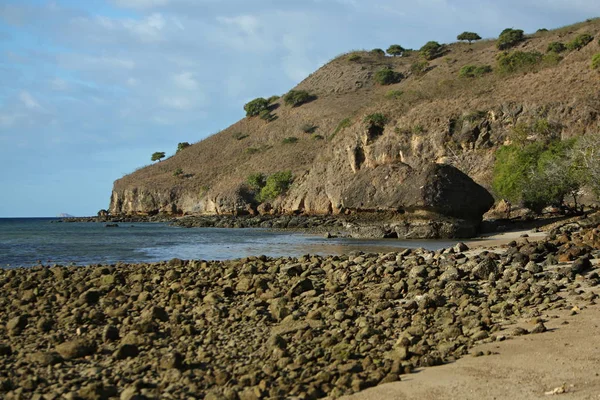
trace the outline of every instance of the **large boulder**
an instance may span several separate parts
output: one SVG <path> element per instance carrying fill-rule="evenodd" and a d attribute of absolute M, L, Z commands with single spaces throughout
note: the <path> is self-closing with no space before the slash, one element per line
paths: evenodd
<path fill-rule="evenodd" d="M 489 192 L 455 167 L 444 164 L 430 164 L 417 171 L 403 163 L 381 165 L 371 169 L 359 170 L 342 192 L 342 200 L 344 208 L 359 210 L 395 210 L 401 213 L 425 212 L 472 221 L 480 221 L 484 213 L 493 205 L 494 201 Z"/>

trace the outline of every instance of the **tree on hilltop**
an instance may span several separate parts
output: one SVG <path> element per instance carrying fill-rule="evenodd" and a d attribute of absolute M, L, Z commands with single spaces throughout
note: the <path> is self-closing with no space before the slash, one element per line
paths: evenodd
<path fill-rule="evenodd" d="M 154 152 L 151 157 L 151 161 L 160 161 L 161 159 L 165 157 L 165 152 Z"/>
<path fill-rule="evenodd" d="M 470 45 L 473 41 L 477 41 L 482 39 L 477 33 L 473 32 L 469 32 L 465 31 L 457 36 L 457 40 L 462 41 L 468 41 Z"/>
<path fill-rule="evenodd" d="M 393 44 L 387 49 L 387 53 L 393 56 L 401 56 L 405 51 L 405 49 L 401 46 L 397 44 Z"/>

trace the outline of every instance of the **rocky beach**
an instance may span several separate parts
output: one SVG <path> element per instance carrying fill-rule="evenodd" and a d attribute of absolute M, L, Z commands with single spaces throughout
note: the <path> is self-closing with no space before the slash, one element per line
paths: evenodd
<path fill-rule="evenodd" d="M 536 241 L 524 237 L 493 248 L 470 249 L 462 244 L 438 251 L 408 250 L 397 253 L 375 254 L 355 252 L 342 256 L 286 258 L 253 257 L 221 262 L 173 259 L 164 263 L 75 266 L 44 266 L 0 271 L 0 397 L 8 399 L 136 399 L 173 398 L 238 399 L 335 398 L 381 384 L 406 380 L 415 369 L 448 363 L 463 357 L 478 345 L 547 331 L 547 313 L 572 310 L 573 302 L 594 304 L 599 283 L 600 215 L 579 218 L 549 230 L 547 236 Z M 530 328 L 514 327 L 510 324 L 527 317 Z"/>

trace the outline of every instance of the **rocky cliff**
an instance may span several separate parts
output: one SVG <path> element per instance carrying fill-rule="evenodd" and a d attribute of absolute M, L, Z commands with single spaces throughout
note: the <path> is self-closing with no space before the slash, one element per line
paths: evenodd
<path fill-rule="evenodd" d="M 590 57 L 600 51 L 600 44 L 595 40 L 579 50 L 564 53 L 559 58 L 547 59 L 527 69 L 511 73 L 493 72 L 478 78 L 461 78 L 459 70 L 466 65 L 497 65 L 498 50 L 493 40 L 470 45 L 459 43 L 446 46 L 444 55 L 423 64 L 417 52 L 400 57 L 386 57 L 370 52 L 358 52 L 338 57 L 308 77 L 294 89 L 310 91 L 315 100 L 293 108 L 279 99 L 271 104 L 271 123 L 257 117 L 244 118 L 226 129 L 181 151 L 166 160 L 141 169 L 116 181 L 111 198 L 110 212 L 114 214 L 160 213 L 187 214 L 230 214 L 255 212 L 259 204 L 245 183 L 248 174 L 290 170 L 295 178 L 287 193 L 260 209 L 278 213 L 351 213 L 394 212 L 399 221 L 429 221 L 433 218 L 477 222 L 493 201 L 488 192 L 495 150 L 518 135 L 565 138 L 599 131 L 600 95 L 597 90 L 599 73 L 590 69 Z M 545 53 L 549 42 L 567 42 L 583 32 L 599 37 L 600 23 L 594 20 L 553 31 L 531 35 L 513 50 Z M 376 84 L 373 76 L 383 68 L 391 68 L 403 78 L 399 82 L 384 86 Z M 373 114 L 382 114 L 386 121 L 377 127 L 365 121 Z"/>

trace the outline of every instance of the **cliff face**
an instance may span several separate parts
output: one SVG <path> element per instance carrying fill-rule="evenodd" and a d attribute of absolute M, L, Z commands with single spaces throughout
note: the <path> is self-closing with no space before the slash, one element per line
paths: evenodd
<path fill-rule="evenodd" d="M 599 131 L 600 95 L 597 90 L 599 74 L 588 67 L 591 56 L 600 51 L 600 44 L 595 40 L 581 50 L 567 53 L 557 65 L 542 64 L 529 71 L 502 75 L 493 73 L 477 79 L 459 78 L 459 70 L 465 65 L 496 65 L 495 41 L 449 45 L 445 56 L 431 61 L 424 72 L 415 73 L 414 65 L 419 59 L 417 53 L 406 57 L 384 57 L 366 52 L 355 53 L 361 58 L 341 56 L 312 74 L 295 88 L 309 91 L 317 99 L 299 107 L 290 107 L 278 100 L 269 107 L 276 120 L 267 122 L 257 117 L 245 118 L 223 131 L 195 144 L 166 160 L 139 170 L 115 182 L 110 207 L 111 214 L 159 213 L 222 214 L 255 212 L 258 205 L 244 183 L 251 172 L 268 174 L 291 169 L 294 179 L 289 191 L 272 202 L 273 212 L 317 214 L 392 211 L 408 219 L 450 218 L 476 222 L 491 204 L 491 197 L 483 187 L 489 188 L 495 150 L 518 134 L 541 138 L 550 136 L 564 138 Z M 531 36 L 514 50 L 545 52 L 548 43 L 555 41 L 567 42 L 582 32 L 598 36 L 600 22 L 591 22 Z M 373 75 L 385 66 L 403 74 L 402 82 L 387 86 L 375 85 Z M 363 121 L 366 116 L 374 113 L 384 114 L 388 121 L 377 130 Z M 173 176 L 178 168 L 184 173 Z M 289 136 L 298 139 L 290 144 Z"/>

